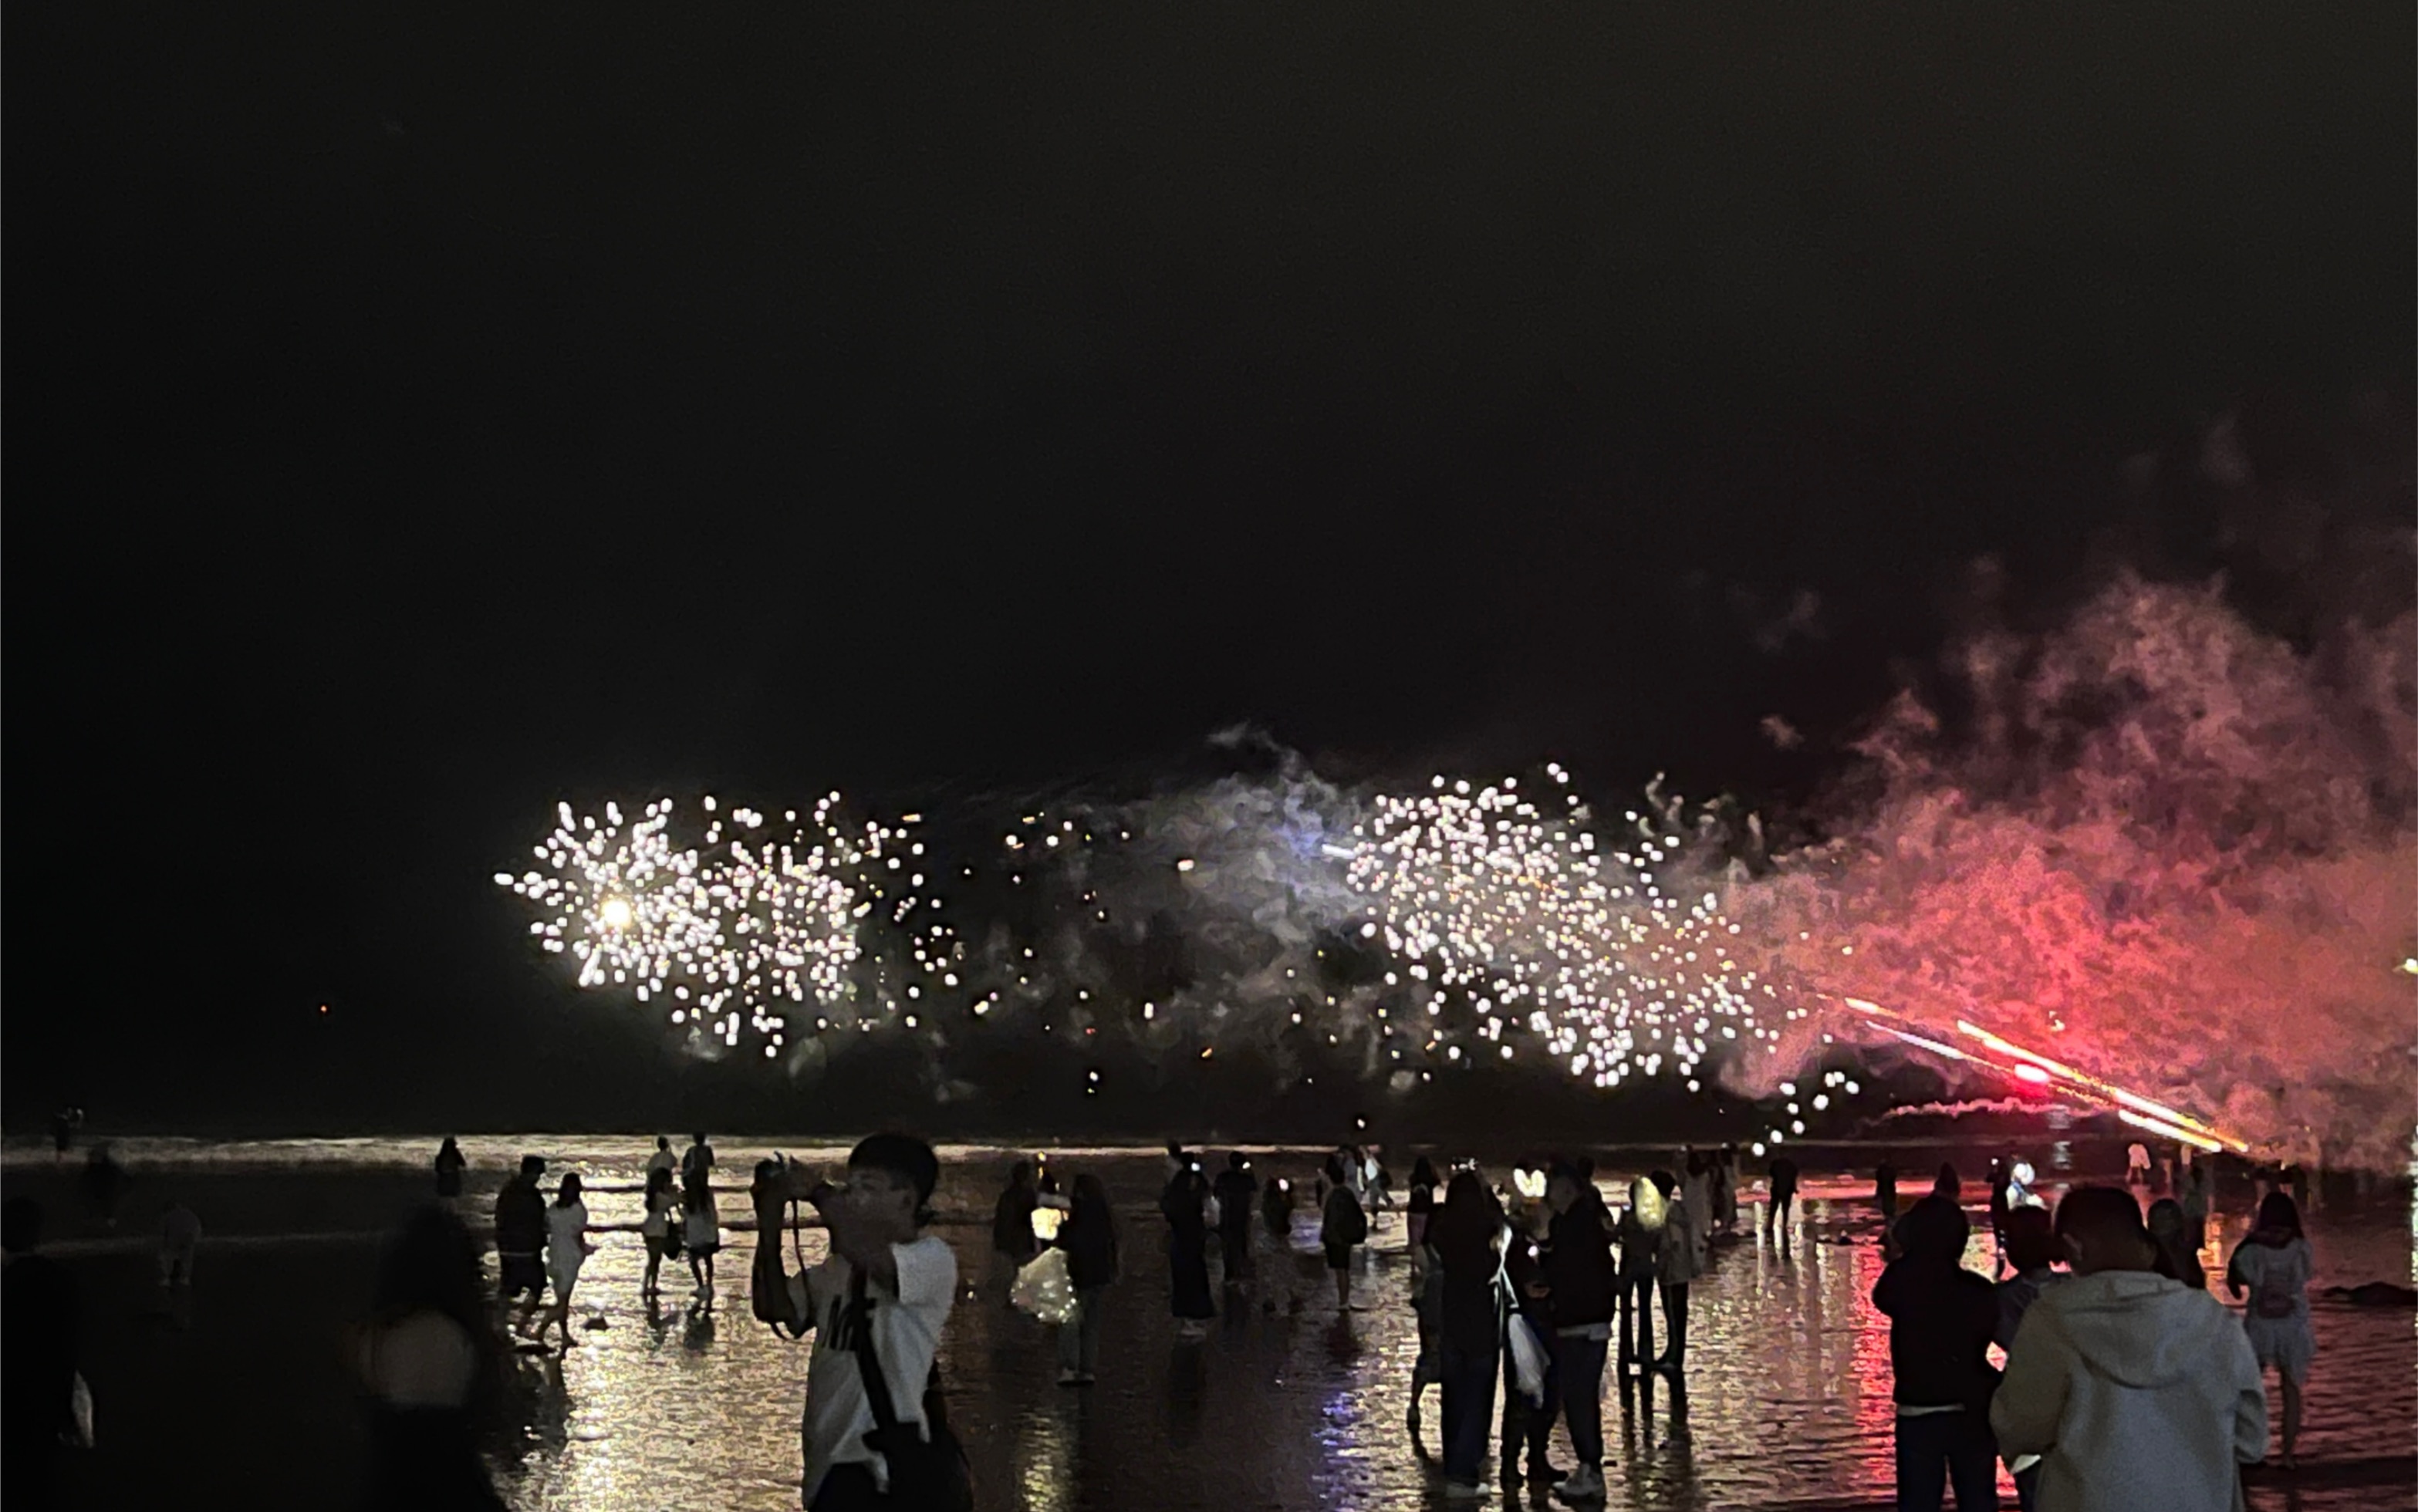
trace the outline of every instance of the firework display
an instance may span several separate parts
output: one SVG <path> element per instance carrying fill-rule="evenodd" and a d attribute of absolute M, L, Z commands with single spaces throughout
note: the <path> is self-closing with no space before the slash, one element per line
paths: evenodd
<path fill-rule="evenodd" d="M 672 799 L 650 801 L 630 818 L 616 802 L 586 817 L 560 803 L 556 829 L 532 853 L 539 866 L 520 874 L 497 873 L 496 882 L 528 900 L 541 915 L 528 928 L 545 951 L 571 956 L 581 987 L 626 989 L 637 1002 L 666 1001 L 670 1023 L 733 1049 L 751 1031 L 773 1057 L 806 1024 L 819 1032 L 897 1016 L 911 1028 L 927 985 L 954 987 L 954 937 L 926 888 L 925 844 L 908 832 L 912 817 L 895 827 L 843 819 L 835 792 L 774 822 L 760 811 L 703 798 L 696 828 L 683 831 Z"/>

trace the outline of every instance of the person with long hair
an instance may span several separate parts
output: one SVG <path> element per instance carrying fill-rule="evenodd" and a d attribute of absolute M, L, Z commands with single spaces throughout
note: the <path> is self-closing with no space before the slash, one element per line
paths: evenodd
<path fill-rule="evenodd" d="M 1431 1221 L 1429 1238 L 1441 1268 L 1443 1297 L 1441 1332 L 1444 1462 L 1448 1500 L 1475 1500 L 1486 1495 L 1479 1476 L 1493 1415 L 1493 1395 L 1502 1327 L 1498 1281 L 1502 1265 L 1499 1245 L 1504 1228 L 1502 1212 L 1475 1170 L 1462 1170 L 1452 1176 L 1446 1200 Z"/>
<path fill-rule="evenodd" d="M 1112 1211 L 1100 1178 L 1088 1172 L 1076 1177 L 1069 1214 L 1058 1230 L 1053 1243 L 1066 1253 L 1068 1278 L 1077 1297 L 1077 1315 L 1060 1325 L 1058 1338 L 1061 1385 L 1083 1386 L 1094 1382 L 1107 1290 L 1119 1275 L 1119 1246 Z"/>
<path fill-rule="evenodd" d="M 1352 1173 L 1341 1155 L 1329 1158 L 1327 1168 L 1330 1184 L 1324 1199 L 1320 1237 L 1327 1267 L 1334 1278 L 1339 1312 L 1350 1311 L 1352 1251 L 1368 1238 L 1368 1220 L 1360 1199 L 1354 1190 Z"/>
<path fill-rule="evenodd" d="M 548 1319 L 560 1328 L 563 1348 L 567 1350 L 571 1341 L 568 1321 L 573 1292 L 584 1261 L 596 1246 L 587 1238 L 588 1212 L 584 1203 L 582 1180 L 575 1171 L 561 1177 L 556 1200 L 547 1210 L 546 1271 L 555 1299 Z M 543 1340 L 546 1324 L 541 1321 L 535 1336 Z"/>
<path fill-rule="evenodd" d="M 683 1252 L 689 1263 L 696 1285 L 695 1296 L 711 1304 L 715 1285 L 714 1258 L 721 1245 L 719 1222 L 708 1178 L 702 1169 L 690 1177 L 683 1187 Z"/>
<path fill-rule="evenodd" d="M 497 1392 L 499 1351 L 487 1319 L 477 1245 L 451 1213 L 434 1205 L 416 1211 L 388 1245 L 379 1262 L 370 1319 L 353 1336 L 352 1367 L 367 1392 L 371 1450 L 365 1505 L 374 1512 L 500 1512 L 504 1504 L 494 1489 L 480 1454 L 480 1439 Z"/>
<path fill-rule="evenodd" d="M 2307 1291 L 2314 1264 L 2313 1251 L 2303 1231 L 2299 1205 L 2284 1190 L 2272 1191 L 2261 1202 L 2254 1230 L 2234 1251 L 2227 1263 L 2227 1284 L 2237 1300 L 2249 1293 L 2242 1321 L 2262 1376 L 2270 1367 L 2277 1371 L 2283 1401 L 2281 1467 L 2294 1470 L 2304 1388 L 2315 1350 Z"/>
<path fill-rule="evenodd" d="M 1660 1246 L 1656 1264 L 1668 1337 L 1663 1354 L 1649 1361 L 1654 1367 L 1676 1375 L 1684 1370 L 1691 1282 L 1707 1269 L 1707 1251 L 1689 1193 L 1671 1172 L 1657 1169 L 1647 1178 L 1660 1193 L 1665 1205 Z"/>
<path fill-rule="evenodd" d="M 1615 1225 L 1620 1259 L 1616 1288 L 1619 1333 L 1618 1362 L 1622 1373 L 1649 1373 L 1655 1361 L 1653 1315 L 1667 1217 L 1660 1185 L 1643 1176 L 1630 1184 L 1628 1204 Z"/>

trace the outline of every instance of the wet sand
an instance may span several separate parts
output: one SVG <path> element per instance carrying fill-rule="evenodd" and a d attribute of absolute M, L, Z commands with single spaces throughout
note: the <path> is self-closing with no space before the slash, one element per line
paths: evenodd
<path fill-rule="evenodd" d="M 1254 1297 L 1232 1295 L 1206 1342 L 1180 1343 L 1169 1319 L 1155 1157 L 1105 1152 L 1059 1163 L 1103 1173 L 1120 1208 L 1129 1274 L 1110 1293 L 1100 1384 L 1084 1392 L 1056 1387 L 1049 1332 L 985 1297 L 962 1301 L 950 1324 L 942 1368 L 987 1508 L 1400 1508 L 1431 1504 L 1437 1488 L 1402 1428 L 1415 1342 L 1400 1215 L 1382 1217 L 1354 1285 L 1357 1311 L 1338 1315 L 1306 1212 L 1292 1252 Z M 364 1440 L 335 1341 L 367 1302 L 377 1225 L 425 1188 L 416 1172 L 341 1168 L 295 1171 L 155 1171 L 134 1189 L 118 1237 L 79 1232 L 59 1247 L 80 1283 L 100 1447 L 70 1459 L 67 1505 L 344 1506 L 354 1499 Z M 1814 1509 L 1890 1504 L 1887 1335 L 1865 1300 L 1879 1266 L 1868 1187 L 1813 1181 L 1786 1253 L 1749 1232 L 1695 1287 L 1687 1386 L 1606 1394 L 1611 1507 Z M 747 1235 L 731 1233 L 716 1308 L 691 1311 L 684 1273 L 652 1310 L 637 1299 L 636 1164 L 616 1169 L 583 1160 L 601 1249 L 584 1271 L 574 1312 L 604 1319 L 559 1360 L 525 1358 L 520 1413 L 497 1479 L 515 1508 L 795 1507 L 806 1347 L 778 1338 L 747 1316 Z M 2252 1506 L 2316 1511 L 2418 1505 L 2410 1449 L 2418 1435 L 2418 1350 L 2410 1311 L 2322 1305 L 2301 1473 L 2254 1483 Z M 2323 1284 L 2410 1275 L 2407 1202 L 2322 1213 L 2313 1226 Z M 209 1229 L 186 1319 L 163 1311 L 145 1239 L 158 1207 L 152 1181 L 190 1200 Z M 984 1276 L 995 1161 L 953 1162 L 940 1202 L 965 1276 Z M 12 1161 L 6 1186 L 56 1199 L 66 1175 Z M 1306 1178 L 1314 1158 L 1263 1156 L 1261 1168 Z M 497 1176 L 489 1170 L 470 1206 L 483 1213 Z M 2245 1214 L 2227 1210 L 2218 1228 L 2227 1244 Z M 1426 1432 L 1433 1449 L 1440 1406 L 1429 1394 Z M 750 1153 L 724 1149 L 734 1172 Z M 1985 1237 L 1967 1259 L 1987 1267 Z"/>

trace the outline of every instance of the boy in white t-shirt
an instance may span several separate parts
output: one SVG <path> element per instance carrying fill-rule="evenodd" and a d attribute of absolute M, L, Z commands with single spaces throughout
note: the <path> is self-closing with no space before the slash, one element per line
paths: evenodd
<path fill-rule="evenodd" d="M 803 1425 L 803 1498 L 809 1512 L 838 1512 L 894 1506 L 891 1466 L 866 1438 L 878 1428 L 856 1348 L 861 1328 L 869 1332 L 896 1421 L 930 1441 L 934 1436 L 926 1413 L 926 1387 L 958 1281 L 956 1259 L 944 1241 L 922 1231 L 939 1168 L 930 1146 L 910 1136 L 884 1133 L 860 1141 L 849 1156 L 845 1185 L 819 1183 L 803 1196 L 818 1208 L 830 1236 L 831 1259 L 793 1275 L 784 1268 L 781 1234 L 788 1204 L 798 1192 L 785 1170 L 760 1168 L 753 1189 L 758 1233 L 752 1285 L 755 1315 L 798 1336 L 816 1330 Z"/>

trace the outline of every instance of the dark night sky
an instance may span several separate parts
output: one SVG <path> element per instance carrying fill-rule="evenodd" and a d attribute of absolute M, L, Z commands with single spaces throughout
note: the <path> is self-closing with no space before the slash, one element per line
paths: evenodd
<path fill-rule="evenodd" d="M 1606 787 L 1668 767 L 1691 787 L 1801 782 L 1755 740 L 1764 713 L 1837 729 L 1938 642 L 1945 585 L 1985 550 L 2045 586 L 2119 518 L 2116 459 L 2185 439 L 2228 406 L 2406 390 L 2413 361 L 2413 15 L 2407 7 L 1764 11 L 1206 10 L 655 13 L 543 7 L 66 5 L 12 6 L 6 49 L 8 933 L 5 1076 L 12 1125 L 71 1094 L 130 1116 L 505 1120 L 575 1025 L 491 884 L 565 793 L 913 794 L 1170 766 L 1237 718 L 1349 769 L 1564 756 Z M 1756 646 L 1802 588 L 1819 595 L 1818 635 Z"/>

